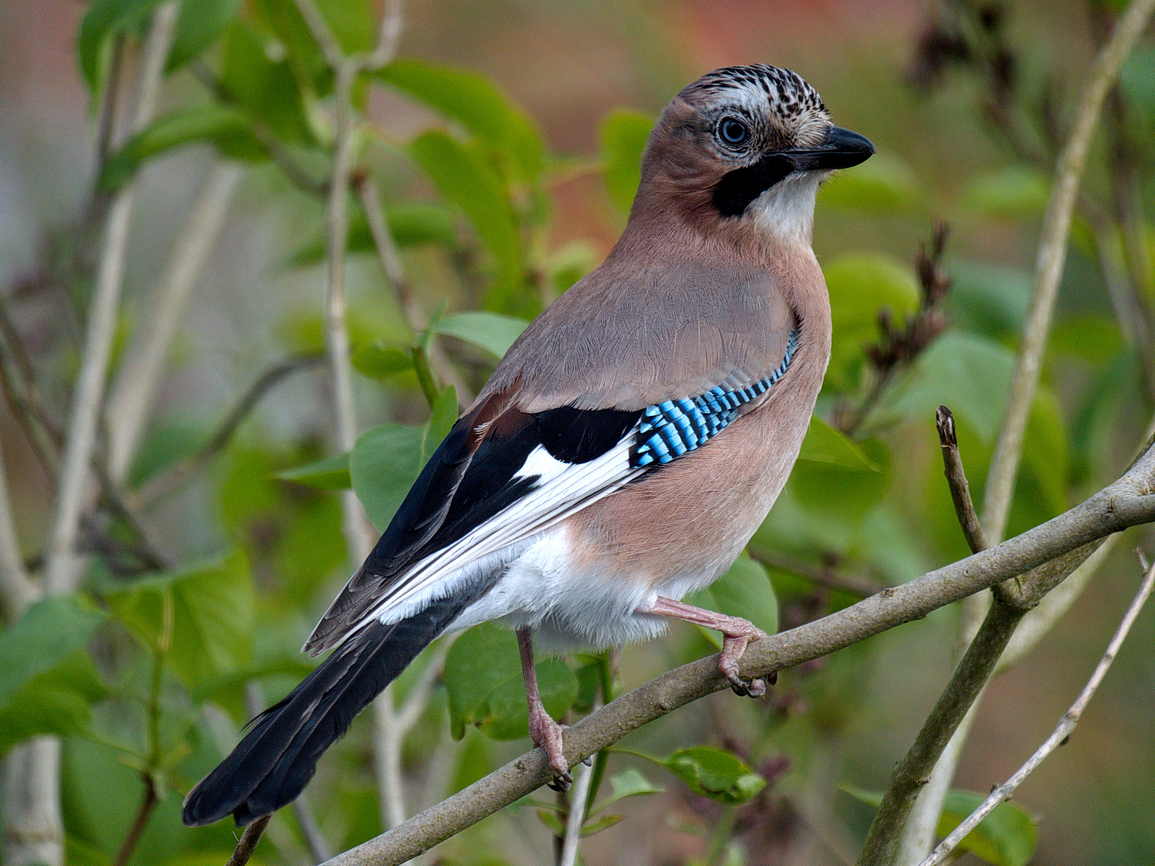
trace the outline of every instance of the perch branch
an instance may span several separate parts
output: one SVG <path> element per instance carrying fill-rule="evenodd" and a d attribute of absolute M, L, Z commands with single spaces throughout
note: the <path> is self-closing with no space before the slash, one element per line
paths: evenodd
<path fill-rule="evenodd" d="M 1003 538 L 1021 458 L 1025 429 L 1037 386 L 1066 253 L 1068 235 L 1089 148 L 1105 98 L 1123 62 L 1140 37 L 1155 6 L 1155 0 L 1134 0 L 1120 19 L 1114 31 L 1096 57 L 1077 105 L 1073 128 L 1060 151 L 1055 168 L 1055 178 L 1044 219 L 1036 259 L 1034 287 L 1009 394 L 1007 408 L 987 476 L 981 520 L 989 540 L 996 542 Z M 970 725 L 965 720 L 936 766 L 905 827 L 900 864 L 911 864 L 921 859 L 932 844 L 943 802 L 955 772 Z M 982 601 L 977 598 L 963 607 L 963 635 L 976 626 Z"/>
<path fill-rule="evenodd" d="M 841 649 L 896 626 L 926 616 L 931 611 L 1062 556 L 1082 546 L 1133 525 L 1155 520 L 1155 447 L 1150 447 L 1122 477 L 1074 508 L 1014 538 L 800 627 L 762 639 L 749 647 L 740 667 L 743 677 L 761 677 Z M 547 782 L 552 774 L 540 749 L 517 758 L 477 782 L 387 832 L 328 861 L 329 866 L 361 866 L 402 863 L 472 825 Z M 669 671 L 606 705 L 566 730 L 566 757 L 572 764 L 620 740 L 630 732 L 695 700 L 726 687 L 713 655 Z"/>
<path fill-rule="evenodd" d="M 259 818 L 247 826 L 238 841 L 230 858 L 225 866 L 244 866 L 248 863 L 260 840 L 272 815 L 267 815 Z"/>
<path fill-rule="evenodd" d="M 1115 659 L 1130 630 L 1155 586 L 1155 568 L 1145 564 L 1146 576 L 1089 680 L 1050 736 L 1008 780 L 995 788 L 987 798 L 943 840 L 918 866 L 938 866 L 946 861 L 952 852 L 971 831 L 1002 802 L 1009 800 L 1020 785 L 1042 762 L 1067 741 L 1078 724 L 1085 710 Z"/>

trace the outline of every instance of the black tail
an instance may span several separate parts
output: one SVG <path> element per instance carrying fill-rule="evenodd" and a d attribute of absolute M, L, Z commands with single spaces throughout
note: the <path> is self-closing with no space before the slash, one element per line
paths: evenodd
<path fill-rule="evenodd" d="M 210 824 L 232 813 L 238 825 L 244 825 L 285 805 L 297 797 L 314 774 L 317 758 L 345 732 L 354 716 L 376 696 L 478 596 L 477 592 L 439 600 L 412 618 L 385 626 L 375 621 L 342 644 L 282 700 L 253 719 L 245 736 L 232 753 L 188 794 L 183 806 L 183 822 L 190 826 Z"/>

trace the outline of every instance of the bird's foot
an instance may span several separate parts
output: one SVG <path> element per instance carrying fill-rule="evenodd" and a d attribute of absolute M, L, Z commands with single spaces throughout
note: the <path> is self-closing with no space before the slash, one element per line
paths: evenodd
<path fill-rule="evenodd" d="M 739 663 L 745 652 L 749 643 L 765 637 L 765 633 L 747 621 L 737 618 L 727 618 L 726 627 L 720 629 L 723 635 L 723 646 L 718 662 L 718 667 L 723 676 L 729 681 L 731 688 L 737 695 L 757 698 L 767 694 L 767 680 L 760 678 L 746 679 L 739 674 Z M 771 685 L 777 677 L 771 676 Z"/>
<path fill-rule="evenodd" d="M 548 784 L 551 789 L 559 792 L 568 790 L 572 782 L 568 763 L 564 755 L 563 726 L 552 718 L 542 705 L 531 707 L 529 714 L 529 731 L 532 741 L 545 752 L 550 767 L 556 774 Z"/>

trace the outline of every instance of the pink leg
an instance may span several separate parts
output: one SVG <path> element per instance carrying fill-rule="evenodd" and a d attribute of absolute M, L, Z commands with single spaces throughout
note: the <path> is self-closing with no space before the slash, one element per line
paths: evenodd
<path fill-rule="evenodd" d="M 762 679 L 745 680 L 740 676 L 738 664 L 750 642 L 767 635 L 747 620 L 722 614 L 659 596 L 651 607 L 639 608 L 639 612 L 674 618 L 721 632 L 723 636 L 723 648 L 718 661 L 719 670 L 731 684 L 731 688 L 739 695 L 759 697 L 765 694 L 768 684 Z"/>
<path fill-rule="evenodd" d="M 541 699 L 533 658 L 532 634 L 529 626 L 516 629 L 527 699 L 529 731 L 532 741 L 546 753 L 550 766 L 557 774 L 549 786 L 557 791 L 567 790 L 572 781 L 569 771 L 569 766 L 564 754 L 563 727 L 550 716 Z"/>

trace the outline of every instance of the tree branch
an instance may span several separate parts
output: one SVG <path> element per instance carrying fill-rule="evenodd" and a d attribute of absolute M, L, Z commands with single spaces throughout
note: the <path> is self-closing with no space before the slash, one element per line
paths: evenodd
<path fill-rule="evenodd" d="M 380 67 L 390 60 L 401 31 L 401 3 L 391 2 L 381 23 L 376 46 L 370 55 L 346 55 L 313 0 L 294 0 L 335 75 L 334 98 L 336 120 L 331 173 L 328 188 L 327 221 L 327 277 L 325 311 L 327 353 L 335 405 L 335 445 L 344 453 L 352 450 L 357 433 L 349 339 L 346 320 L 345 258 L 348 230 L 348 194 L 352 169 L 354 111 L 351 92 L 360 72 Z M 396 732 L 391 690 L 387 689 L 374 701 L 375 718 L 380 741 L 375 750 L 375 769 L 382 802 L 382 819 L 387 827 L 400 823 L 405 815 L 400 756 L 400 738 Z M 372 548 L 373 538 L 366 516 L 353 490 L 342 493 L 343 525 L 349 554 L 360 564 Z"/>
<path fill-rule="evenodd" d="M 248 863 L 272 815 L 266 815 L 257 819 L 246 827 L 235 847 L 232 855 L 225 866 L 244 866 Z"/>
<path fill-rule="evenodd" d="M 0 448 L 0 606 L 7 622 L 14 621 L 37 596 L 38 590 L 26 572 L 20 553 L 20 547 L 13 518 L 3 453 Z"/>
<path fill-rule="evenodd" d="M 73 400 L 55 516 L 48 548 L 45 588 L 48 593 L 68 592 L 74 584 L 78 562 L 75 541 L 87 495 L 89 472 L 110 358 L 127 251 L 128 232 L 134 204 L 134 185 L 128 185 L 115 196 L 110 209 L 96 287 L 90 315 L 82 366 Z M 174 1 L 157 8 L 145 47 L 137 103 L 130 133 L 142 130 L 152 118 L 179 7 Z"/>
<path fill-rule="evenodd" d="M 1085 710 L 1115 659 L 1122 644 L 1155 586 L 1155 567 L 1148 567 L 1147 572 L 1139 590 L 1130 605 L 1091 677 L 1052 733 L 1022 766 L 1004 783 L 996 787 L 977 809 L 956 827 L 918 866 L 936 866 L 945 862 L 951 853 L 971 831 L 1002 802 L 1009 800 L 1020 785 L 1051 754 L 1067 742 Z"/>
<path fill-rule="evenodd" d="M 873 596 L 823 618 L 752 643 L 741 664 L 744 677 L 765 677 L 775 672 L 833 652 L 898 625 L 926 616 L 931 611 L 1050 561 L 1126 527 L 1155 520 L 1155 447 L 1151 447 L 1122 477 L 1076 507 L 1008 541 Z M 552 774 L 540 749 L 521 756 L 440 803 L 430 807 L 394 829 L 328 861 L 329 866 L 401 863 L 472 825 L 547 782 Z M 613 701 L 566 730 L 566 758 L 573 763 L 612 744 L 634 730 L 694 700 L 727 687 L 712 655 L 668 672 Z"/>
<path fill-rule="evenodd" d="M 74 548 L 81 517 L 87 499 L 88 479 L 113 340 L 126 255 L 128 232 L 134 195 L 131 183 L 115 196 L 105 230 L 103 250 L 91 310 L 82 365 L 73 400 L 68 438 L 50 538 L 43 592 L 69 592 L 75 579 L 77 559 Z M 60 744 L 55 738 L 38 738 L 14 751 L 9 760 L 7 804 L 14 806 L 7 814 L 4 860 L 14 866 L 36 862 L 54 865 L 63 861 L 64 835 L 59 802 Z M 179 7 L 170 1 L 156 9 L 145 45 L 131 132 L 141 130 L 152 118 Z"/>
<path fill-rule="evenodd" d="M 152 409 L 174 336 L 185 311 L 192 290 L 222 226 L 231 197 L 242 174 L 240 167 L 230 163 L 218 163 L 212 167 L 185 224 L 179 233 L 163 272 L 155 286 L 155 297 L 147 317 L 148 326 L 141 329 L 120 370 L 108 401 L 109 451 L 109 469 L 114 481 L 123 482 Z"/>
<path fill-rule="evenodd" d="M 986 484 L 983 509 L 984 524 L 990 537 L 997 540 L 1003 536 L 1014 488 L 1028 415 L 1034 399 L 1059 283 L 1065 262 L 1067 241 L 1072 215 L 1091 142 L 1105 97 L 1116 78 L 1123 62 L 1143 33 L 1146 23 L 1155 9 L 1155 0 L 1133 0 L 1119 21 L 1109 40 L 1096 57 L 1078 105 L 1074 126 L 1058 158 L 1053 189 L 1045 216 L 1038 250 L 1034 291 L 1012 382 L 1007 411 L 996 445 Z"/>
<path fill-rule="evenodd" d="M 988 540 L 998 542 L 1004 535 L 1019 466 L 1026 426 L 1038 382 L 1065 257 L 1070 224 L 1091 141 L 1106 94 L 1117 77 L 1121 65 L 1141 35 L 1155 5 L 1155 0 L 1133 0 L 1094 62 L 1076 108 L 1075 123 L 1056 161 L 1055 179 L 1044 220 L 1036 258 L 1035 283 L 1013 377 L 1006 412 L 987 476 L 981 517 Z M 964 719 L 915 805 L 903 834 L 901 864 L 915 863 L 928 850 L 969 729 L 969 719 Z M 964 637 L 977 627 L 983 603 L 979 598 L 964 604 L 962 630 Z"/>

